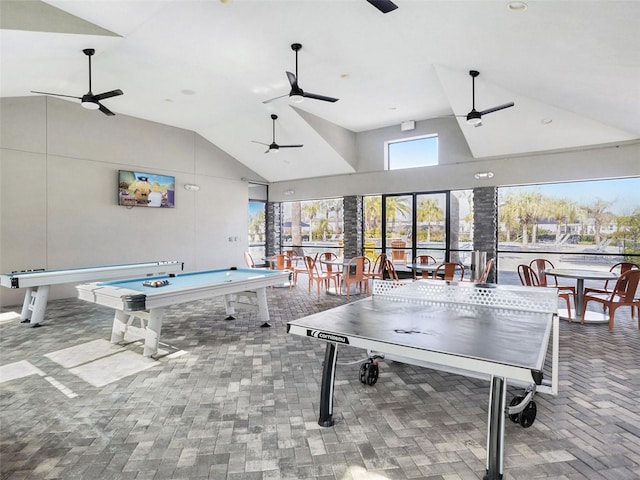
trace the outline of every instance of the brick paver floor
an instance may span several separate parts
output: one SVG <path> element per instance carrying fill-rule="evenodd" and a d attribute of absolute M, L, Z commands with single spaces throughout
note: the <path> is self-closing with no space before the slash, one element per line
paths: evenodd
<path fill-rule="evenodd" d="M 336 384 L 333 428 L 318 427 L 319 384 L 325 345 L 286 333 L 285 322 L 348 302 L 345 297 L 307 292 L 304 277 L 297 287 L 268 289 L 272 328 L 262 328 L 254 313 L 240 312 L 235 320 L 226 321 L 221 298 L 169 307 L 160 337 L 168 354 L 158 360 L 140 359 L 141 347 L 136 343 L 99 350 L 109 339 L 113 310 L 73 299 L 51 301 L 42 328 L 32 329 L 11 316 L 5 307 L 0 333 L 0 479 L 210 479 L 249 480 L 308 479 L 343 480 L 438 479 L 481 479 L 485 468 L 488 382 L 393 362 L 382 362 L 378 384 L 367 387 L 358 381 L 358 360 L 365 358 L 365 351 L 341 349 Z M 610 333 L 605 325 L 583 325 L 560 321 L 560 395 L 536 395 L 537 419 L 527 430 L 507 420 L 505 436 L 505 477 L 509 479 L 640 479 L 640 329 L 627 308 L 617 311 L 615 330 Z M 86 359 L 60 361 L 60 351 L 89 345 Z M 97 381 L 127 367 L 134 371 L 103 385 Z M 96 363 L 95 357 L 102 361 L 121 359 L 118 364 Z M 510 386 L 507 401 L 518 391 Z"/>

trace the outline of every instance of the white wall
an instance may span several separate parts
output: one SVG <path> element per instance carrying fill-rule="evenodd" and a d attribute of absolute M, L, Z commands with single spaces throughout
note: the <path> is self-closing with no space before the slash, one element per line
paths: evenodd
<path fill-rule="evenodd" d="M 640 176 L 640 142 L 560 152 L 539 153 L 514 157 L 479 159 L 473 158 L 456 120 L 451 117 L 417 122 L 415 130 L 403 132 L 396 126 L 357 133 L 356 140 L 358 159 L 358 173 L 346 175 L 328 176 L 321 179 L 306 179 L 272 183 L 269 189 L 269 199 L 276 202 L 356 195 L 436 191 L 448 189 L 467 189 L 483 186 L 500 186 Z M 391 171 L 384 171 L 384 141 L 438 133 L 439 142 L 439 166 Z M 494 177 L 489 180 L 475 180 L 474 173 L 492 170 Z M 293 190 L 293 194 L 284 194 Z"/>
<path fill-rule="evenodd" d="M 185 270 L 199 270 L 243 265 L 243 253 L 247 248 L 247 216 L 248 184 L 242 178 L 260 178 L 257 174 L 193 132 L 122 115 L 108 117 L 98 112 L 85 110 L 76 103 L 47 97 L 1 98 L 0 108 L 0 272 L 38 268 L 53 269 L 159 260 L 177 260 L 185 262 Z M 120 168 L 176 176 L 175 209 L 128 208 L 117 205 L 117 173 Z M 24 291 L 0 288 L 0 306 L 21 304 Z M 51 288 L 50 299 L 76 296 L 74 285 Z M 188 182 L 201 186 L 199 192 L 187 191 L 183 187 Z"/>

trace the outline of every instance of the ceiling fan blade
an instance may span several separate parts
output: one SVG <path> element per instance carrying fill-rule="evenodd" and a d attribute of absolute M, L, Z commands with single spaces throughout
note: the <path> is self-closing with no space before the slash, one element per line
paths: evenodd
<path fill-rule="evenodd" d="M 296 148 L 303 147 L 303 145 L 301 144 L 294 144 L 292 145 L 279 145 L 279 148 Z"/>
<path fill-rule="evenodd" d="M 252 141 L 253 143 L 257 143 L 262 145 L 269 146 L 270 144 L 265 143 L 257 141 Z"/>
<path fill-rule="evenodd" d="M 290 84 L 293 90 L 295 90 L 299 89 L 296 76 L 292 73 L 287 71 L 286 73 Z"/>
<path fill-rule="evenodd" d="M 98 101 L 102 100 L 121 95 L 123 95 L 123 93 L 120 89 L 116 89 L 111 91 L 95 95 L 94 97 L 96 101 Z"/>
<path fill-rule="evenodd" d="M 110 116 L 114 116 L 116 114 L 114 113 L 104 106 L 102 104 L 98 103 L 99 107 L 99 110 L 106 115 Z"/>
<path fill-rule="evenodd" d="M 514 102 L 510 102 L 495 107 L 484 110 L 480 112 L 479 111 L 480 115 L 483 115 L 494 112 L 504 109 L 514 106 Z"/>
<path fill-rule="evenodd" d="M 62 97 L 78 99 L 82 100 L 82 97 L 66 95 L 53 93 L 37 91 L 31 91 L 31 93 L 41 94 Z"/>
<path fill-rule="evenodd" d="M 339 99 L 331 97 L 316 94 L 305 92 L 303 92 L 303 97 L 308 98 L 320 100 L 330 102 L 335 102 L 339 100 Z"/>
<path fill-rule="evenodd" d="M 281 95 L 262 102 L 263 104 L 267 104 L 271 102 L 281 98 L 287 97 L 289 96 L 288 92 L 287 94 Z"/>
<path fill-rule="evenodd" d="M 389 0 L 367 0 L 370 4 L 377 8 L 381 12 L 386 14 L 398 8 L 399 7 Z"/>

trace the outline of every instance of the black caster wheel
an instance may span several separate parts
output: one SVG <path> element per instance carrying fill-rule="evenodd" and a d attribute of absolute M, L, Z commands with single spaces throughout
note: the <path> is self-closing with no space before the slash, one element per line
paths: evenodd
<path fill-rule="evenodd" d="M 536 403 L 532 400 L 519 415 L 519 421 L 520 425 L 524 428 L 528 428 L 534 423 L 537 411 Z"/>
<path fill-rule="evenodd" d="M 514 406 L 519 404 L 523 399 L 525 397 L 519 396 L 514 396 L 510 402 L 510 406 Z M 515 413 L 517 414 L 509 414 L 509 417 L 513 423 L 519 423 L 519 418 L 521 414 L 519 413 Z"/>
<path fill-rule="evenodd" d="M 370 362 L 366 362 L 360 366 L 360 380 L 362 384 L 369 385 L 374 385 L 377 381 L 379 374 L 379 370 L 378 366 L 374 363 Z"/>

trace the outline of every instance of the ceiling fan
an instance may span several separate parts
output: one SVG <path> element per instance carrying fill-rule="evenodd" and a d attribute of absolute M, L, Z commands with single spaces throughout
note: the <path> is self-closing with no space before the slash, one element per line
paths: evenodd
<path fill-rule="evenodd" d="M 507 103 L 494 107 L 480 111 L 475 110 L 475 78 L 479 76 L 479 71 L 474 70 L 470 70 L 469 73 L 472 78 L 472 109 L 466 116 L 462 115 L 457 115 L 466 117 L 467 124 L 472 125 L 477 127 L 482 125 L 482 116 L 486 114 L 491 113 L 507 108 L 514 106 L 514 102 Z"/>
<path fill-rule="evenodd" d="M 295 53 L 296 59 L 295 75 L 290 72 L 286 72 L 289 82 L 291 86 L 291 90 L 289 94 L 282 95 L 262 102 L 266 104 L 283 97 L 288 96 L 293 103 L 301 103 L 305 98 L 309 98 L 329 102 L 335 102 L 339 99 L 331 97 L 306 92 L 301 89 L 298 84 L 298 52 L 303 46 L 299 43 L 294 43 L 290 46 Z"/>
<path fill-rule="evenodd" d="M 116 96 L 123 95 L 123 92 L 119 89 L 95 95 L 92 93 L 91 82 L 92 78 L 91 67 L 91 57 L 95 54 L 95 49 L 84 49 L 83 53 L 88 56 L 89 62 L 89 91 L 81 97 L 52 93 L 36 91 L 30 91 L 33 93 L 63 97 L 80 99 L 82 107 L 92 110 L 99 110 L 105 114 L 111 116 L 115 115 L 113 112 L 100 103 L 100 101 Z"/>
<path fill-rule="evenodd" d="M 303 147 L 303 144 L 284 145 L 280 145 L 276 143 L 275 138 L 275 121 L 277 120 L 278 116 L 274 114 L 271 114 L 271 118 L 273 122 L 272 131 L 273 129 L 273 136 L 272 143 L 270 144 L 265 143 L 257 141 L 252 142 L 268 146 L 268 148 L 264 153 L 268 153 L 272 151 L 277 154 L 280 148 L 296 148 Z"/>
<path fill-rule="evenodd" d="M 371 4 L 383 13 L 388 13 L 398 8 L 399 7 L 389 0 L 366 0 Z"/>

